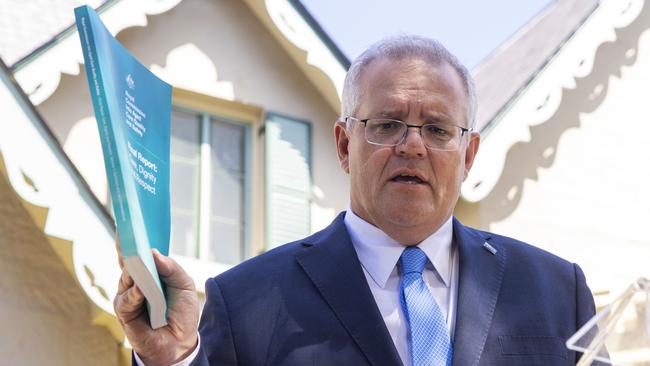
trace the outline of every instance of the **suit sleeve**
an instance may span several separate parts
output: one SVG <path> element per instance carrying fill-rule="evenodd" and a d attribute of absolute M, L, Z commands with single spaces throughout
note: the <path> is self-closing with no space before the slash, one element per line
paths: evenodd
<path fill-rule="evenodd" d="M 199 327 L 199 331 L 201 338 L 200 350 L 196 358 L 191 364 L 191 366 L 201 366 L 216 365 L 233 366 L 238 365 L 233 337 L 226 302 L 219 286 L 215 279 L 210 279 L 206 281 L 206 302 L 203 310 Z"/>
<path fill-rule="evenodd" d="M 576 326 L 576 330 L 583 326 L 595 313 L 595 307 L 593 295 L 586 282 L 585 276 L 581 268 L 575 263 L 574 267 L 576 279 L 577 314 L 576 319 L 577 323 Z"/>
<path fill-rule="evenodd" d="M 587 285 L 584 273 L 578 265 L 574 263 L 574 268 L 576 280 L 576 312 L 577 310 L 576 319 L 576 331 L 582 327 L 586 323 L 595 315 L 595 308 L 594 299 L 590 289 Z M 606 364 L 597 361 L 593 361 L 592 366 L 605 366 Z M 576 352 L 576 364 L 582 355 L 580 352 Z M 600 356 L 608 357 L 607 350 Z"/>

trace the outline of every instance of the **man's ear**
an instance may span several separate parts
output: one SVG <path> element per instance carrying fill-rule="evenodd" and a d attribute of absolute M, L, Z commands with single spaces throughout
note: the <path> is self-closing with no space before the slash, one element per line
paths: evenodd
<path fill-rule="evenodd" d="M 341 168 L 347 173 L 349 174 L 349 154 L 348 150 L 349 142 L 349 137 L 345 122 L 341 121 L 336 121 L 334 125 L 334 132 L 337 151 L 338 156 Z"/>
<path fill-rule="evenodd" d="M 464 169 L 463 182 L 466 179 L 473 164 L 474 160 L 479 148 L 480 142 L 480 134 L 477 132 L 471 132 L 469 137 L 469 141 L 465 149 L 465 164 Z"/>

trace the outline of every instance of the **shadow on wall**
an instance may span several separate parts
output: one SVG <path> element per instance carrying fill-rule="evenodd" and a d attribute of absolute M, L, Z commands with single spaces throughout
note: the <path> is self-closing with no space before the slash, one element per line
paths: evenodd
<path fill-rule="evenodd" d="M 51 236 L 45 236 L 43 230 L 44 222 L 36 222 L 30 212 L 29 204 L 20 198 L 7 179 L 4 158 L 0 156 L 0 240 L 2 251 L 0 258 L 0 290 L 3 295 L 0 304 L 0 316 L 3 325 L 0 329 L 0 355 L 3 364 L 43 365 L 48 364 L 85 365 L 91 364 L 108 365 L 118 365 L 119 344 L 103 326 L 93 324 L 92 320 L 94 316 L 91 312 L 91 302 L 50 244 Z M 38 343 L 38 347 L 27 346 Z M 47 210 L 34 205 L 36 209 Z"/>
<path fill-rule="evenodd" d="M 640 15 L 627 27 L 616 30 L 616 41 L 603 43 L 596 51 L 592 72 L 585 77 L 576 79 L 576 89 L 564 89 L 561 103 L 554 115 L 546 122 L 530 128 L 531 138 L 530 142 L 523 142 L 513 145 L 508 152 L 504 169 L 497 184 L 487 197 L 475 203 L 460 200 L 456 211 L 468 224 L 487 231 L 492 223 L 500 221 L 510 216 L 516 209 L 521 201 L 523 186 L 526 179 L 537 180 L 539 168 L 550 168 L 554 163 L 559 140 L 563 134 L 571 128 L 580 128 L 580 114 L 594 112 L 602 103 L 607 93 L 611 77 L 621 77 L 621 71 L 624 66 L 631 66 L 636 62 L 638 51 L 638 42 L 642 32 L 650 28 L 650 6 L 644 6 Z"/>

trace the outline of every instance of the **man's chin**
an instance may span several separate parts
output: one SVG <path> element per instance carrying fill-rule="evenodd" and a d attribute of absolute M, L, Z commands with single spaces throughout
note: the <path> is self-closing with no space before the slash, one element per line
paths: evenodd
<path fill-rule="evenodd" d="M 393 205 L 385 211 L 385 218 L 394 225 L 409 227 L 419 226 L 431 220 L 435 217 L 435 210 L 431 207 L 421 207 L 421 203 L 411 202 L 413 203 L 404 203 L 397 205 Z"/>

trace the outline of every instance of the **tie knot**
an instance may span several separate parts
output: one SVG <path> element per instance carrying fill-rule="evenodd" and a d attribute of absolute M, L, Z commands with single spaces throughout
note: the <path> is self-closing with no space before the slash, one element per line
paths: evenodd
<path fill-rule="evenodd" d="M 427 261 L 426 254 L 419 248 L 415 246 L 411 247 L 407 247 L 403 252 L 400 258 L 402 267 L 403 274 L 406 274 L 415 272 L 421 274 Z"/>

